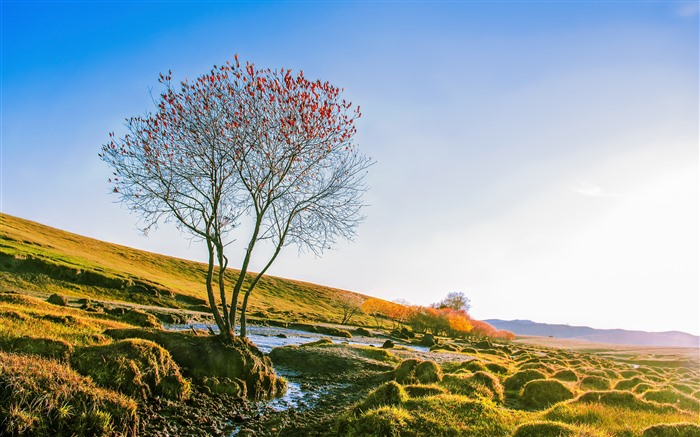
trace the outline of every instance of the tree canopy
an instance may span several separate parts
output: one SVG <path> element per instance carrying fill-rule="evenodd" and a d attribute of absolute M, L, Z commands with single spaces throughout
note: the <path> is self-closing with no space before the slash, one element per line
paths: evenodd
<path fill-rule="evenodd" d="M 206 243 L 208 252 L 207 296 L 217 324 L 224 335 L 233 336 L 239 303 L 241 335 L 246 336 L 246 313 L 249 296 L 284 246 L 292 244 L 318 255 L 341 239 L 352 239 L 362 219 L 364 179 L 372 160 L 359 152 L 353 140 L 361 110 L 341 97 L 341 89 L 326 82 L 307 80 L 302 72 L 294 73 L 290 70 L 257 69 L 252 63 L 241 64 L 236 56 L 234 62 L 219 66 L 194 80 L 173 84 L 172 73 L 159 76 L 164 89 L 156 101 L 157 108 L 153 113 L 126 119 L 126 135 L 118 139 L 112 132 L 99 157 L 113 168 L 113 192 L 134 212 L 140 215 L 140 228 L 146 232 L 164 222 L 172 221 L 184 232 Z M 250 222 L 250 233 L 242 236 L 246 244 L 239 275 L 228 295 L 226 273 L 228 258 L 225 250 L 230 241 L 230 234 L 249 228 L 239 226 L 244 219 Z M 271 243 L 273 250 L 260 272 L 252 274 L 248 270 L 256 246 L 261 240 Z"/>

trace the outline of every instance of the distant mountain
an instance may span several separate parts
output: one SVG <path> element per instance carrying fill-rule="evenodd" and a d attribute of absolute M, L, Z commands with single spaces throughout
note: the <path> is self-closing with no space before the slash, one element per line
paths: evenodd
<path fill-rule="evenodd" d="M 700 347 L 700 337 L 679 331 L 655 332 L 636 331 L 619 329 L 597 329 L 589 327 L 539 323 L 528 320 L 516 320 L 508 321 L 497 319 L 483 320 L 496 328 L 510 331 L 517 335 L 526 335 L 574 339 L 602 343 L 644 346 L 689 347 Z"/>

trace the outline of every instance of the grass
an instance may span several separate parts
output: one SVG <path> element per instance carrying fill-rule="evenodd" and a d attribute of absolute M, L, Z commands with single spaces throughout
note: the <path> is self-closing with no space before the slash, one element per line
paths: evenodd
<path fill-rule="evenodd" d="M 0 290 L 13 290 L 38 293 L 44 298 L 53 293 L 63 294 L 71 298 L 86 298 L 138 303 L 166 307 L 208 311 L 204 281 L 206 274 L 205 264 L 142 251 L 81 236 L 8 215 L 0 213 Z M 336 323 L 343 317 L 339 304 L 344 295 L 357 295 L 364 300 L 368 296 L 300 281 L 264 276 L 251 296 L 248 312 L 265 314 L 274 319 L 293 321 L 308 321 Z M 369 326 L 376 324 L 368 315 L 356 315 L 351 322 Z M 236 280 L 239 271 L 231 269 L 230 280 Z"/>
<path fill-rule="evenodd" d="M 546 346 L 520 343 L 509 357 L 491 353 L 476 345 L 473 352 L 461 360 L 453 353 L 451 362 L 440 352 L 433 353 L 444 375 L 431 384 L 417 384 L 416 369 L 429 361 L 413 358 L 405 359 L 394 370 L 394 381 L 382 386 L 354 409 L 336 420 L 337 434 L 344 436 L 404 436 L 503 435 L 523 437 L 574 436 L 606 437 L 695 436 L 700 428 L 700 417 L 697 413 L 698 400 L 694 395 L 700 382 L 700 370 L 681 366 L 633 368 L 627 364 L 586 352 L 567 351 Z M 628 390 L 610 390 L 614 385 L 634 387 L 649 386 L 639 393 Z"/>
<path fill-rule="evenodd" d="M 0 434 L 9 436 L 30 435 L 46 436 L 63 435 L 89 435 L 100 436 L 135 435 L 137 426 L 136 403 L 124 395 L 97 387 L 90 379 L 83 377 L 66 365 L 53 360 L 0 352 Z"/>

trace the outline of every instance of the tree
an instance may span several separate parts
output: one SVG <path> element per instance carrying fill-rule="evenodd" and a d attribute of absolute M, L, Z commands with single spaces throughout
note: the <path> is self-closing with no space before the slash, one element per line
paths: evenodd
<path fill-rule="evenodd" d="M 345 294 L 340 297 L 337 302 L 339 306 L 343 313 L 342 318 L 339 324 L 345 324 L 349 322 L 352 317 L 356 314 L 361 311 L 361 306 L 363 302 L 363 298 L 359 295 L 355 294 Z"/>
<path fill-rule="evenodd" d="M 463 292 L 451 292 L 441 301 L 435 305 L 438 308 L 450 308 L 456 310 L 463 310 L 467 312 L 471 309 L 471 303 L 469 298 L 465 296 Z"/>
<path fill-rule="evenodd" d="M 351 240 L 362 219 L 362 195 L 366 190 L 364 178 L 372 160 L 359 153 L 353 141 L 359 110 L 340 97 L 341 90 L 327 82 L 306 80 L 302 72 L 294 74 L 289 70 L 258 69 L 252 64 L 241 65 L 236 55 L 235 61 L 213 69 L 191 82 L 183 80 L 178 87 L 173 84 L 171 73 L 159 77 L 165 88 L 157 100 L 157 111 L 142 117 L 126 119 L 127 134 L 119 140 L 111 133 L 99 156 L 113 168 L 113 190 L 132 211 L 140 215 L 141 229 L 146 232 L 164 222 L 173 221 L 181 230 L 206 243 L 208 254 L 206 286 L 210 306 L 219 329 L 226 338 L 233 338 L 239 303 L 241 336 L 246 337 L 246 314 L 249 297 L 261 278 L 273 263 L 283 247 L 294 243 L 301 250 L 320 255 L 340 238 Z M 250 232 L 238 276 L 228 299 L 226 274 L 228 258 L 225 252 L 231 232 L 240 229 L 240 220 L 250 220 Z M 273 250 L 258 274 L 247 272 L 255 249 L 261 240 L 271 243 Z"/>

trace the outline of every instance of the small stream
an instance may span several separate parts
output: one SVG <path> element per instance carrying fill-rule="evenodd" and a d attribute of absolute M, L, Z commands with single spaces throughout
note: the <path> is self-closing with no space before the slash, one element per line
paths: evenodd
<path fill-rule="evenodd" d="M 271 411 L 281 412 L 288 410 L 302 411 L 314 408 L 320 399 L 346 388 L 349 384 L 331 383 L 321 386 L 308 384 L 299 372 L 279 366 L 274 366 L 276 373 L 286 379 L 288 384 L 287 392 L 281 397 L 266 401 L 260 401 L 255 404 L 259 414 L 264 415 Z M 344 343 L 356 345 L 381 347 L 386 338 L 355 336 L 351 338 L 340 337 L 286 328 L 257 325 L 249 325 L 247 337 L 264 353 L 268 355 L 273 348 L 289 345 L 298 345 L 326 338 L 331 340 L 335 343 Z M 165 329 L 180 331 L 193 329 L 208 331 L 208 327 L 218 332 L 216 325 L 200 324 L 186 325 L 166 325 Z M 402 346 L 408 347 L 421 352 L 428 352 L 429 348 L 420 346 L 398 343 Z M 237 435 L 245 424 L 234 426 L 231 436 Z"/>

